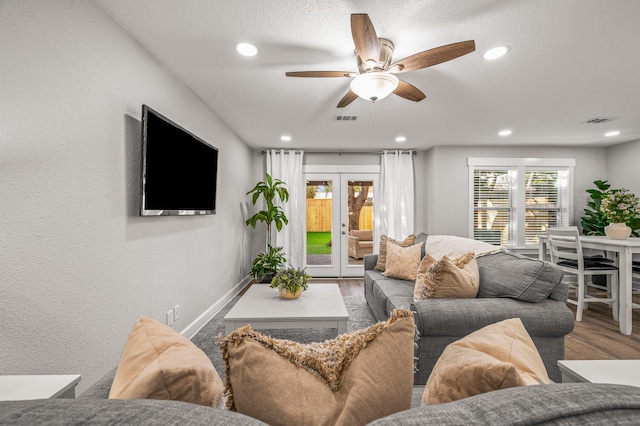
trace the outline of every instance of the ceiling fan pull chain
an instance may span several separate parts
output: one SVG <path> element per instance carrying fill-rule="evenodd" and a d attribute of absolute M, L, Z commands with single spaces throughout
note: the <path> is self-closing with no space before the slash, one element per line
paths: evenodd
<path fill-rule="evenodd" d="M 370 114 L 371 114 L 372 127 L 375 128 L 374 108 L 375 101 L 372 101 L 371 104 L 371 110 Z"/>

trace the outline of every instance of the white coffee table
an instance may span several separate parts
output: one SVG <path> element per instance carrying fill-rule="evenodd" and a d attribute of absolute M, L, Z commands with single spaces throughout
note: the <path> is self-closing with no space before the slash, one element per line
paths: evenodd
<path fill-rule="evenodd" d="M 562 373 L 562 383 L 586 382 L 593 383 L 604 383 L 640 386 L 640 360 L 560 360 L 558 365 Z"/>
<path fill-rule="evenodd" d="M 38 399 L 75 398 L 75 388 L 81 379 L 81 375 L 2 375 L 0 378 L 0 401 L 32 400 Z"/>
<path fill-rule="evenodd" d="M 227 314 L 224 318 L 225 331 L 227 335 L 237 328 L 249 324 L 256 330 L 263 329 L 323 328 L 336 328 L 338 334 L 346 333 L 347 329 L 348 314 L 338 284 L 332 283 L 324 283 L 320 284 L 309 284 L 309 288 L 297 299 L 284 299 L 280 297 L 277 289 L 270 288 L 268 284 L 253 284 Z"/>

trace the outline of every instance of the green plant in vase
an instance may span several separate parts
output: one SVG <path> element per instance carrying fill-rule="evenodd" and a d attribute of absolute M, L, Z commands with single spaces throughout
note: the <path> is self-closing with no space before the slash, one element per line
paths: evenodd
<path fill-rule="evenodd" d="M 282 253 L 283 247 L 274 247 L 269 244 L 266 252 L 260 253 L 256 256 L 252 263 L 250 274 L 261 282 L 270 282 L 282 265 L 286 264 L 286 258 Z"/>
<path fill-rule="evenodd" d="M 286 260 L 282 252 L 282 247 L 276 247 L 272 246 L 272 224 L 275 224 L 278 233 L 284 225 L 288 224 L 288 220 L 281 207 L 275 204 L 278 197 L 282 203 L 287 202 L 289 198 L 289 194 L 285 183 L 266 174 L 265 181 L 258 182 L 247 194 L 252 196 L 252 202 L 255 206 L 261 196 L 264 200 L 266 208 L 258 212 L 246 220 L 246 224 L 254 228 L 254 230 L 259 222 L 265 223 L 266 227 L 266 241 L 267 251 L 257 255 L 252 264 L 251 275 L 262 282 L 270 281 L 270 277 L 274 275 L 282 266 L 286 264 Z"/>
<path fill-rule="evenodd" d="M 270 286 L 272 288 L 277 288 L 279 291 L 282 298 L 298 298 L 302 292 L 308 289 L 308 281 L 312 278 L 311 275 L 307 274 L 304 269 L 289 267 L 286 269 L 279 270 L 272 280 Z"/>
<path fill-rule="evenodd" d="M 605 229 L 605 233 L 611 238 L 618 239 L 626 238 L 631 234 L 638 236 L 637 230 L 640 228 L 640 199 L 625 188 L 624 188 L 609 191 L 601 200 L 600 207 L 600 211 L 609 224 Z"/>

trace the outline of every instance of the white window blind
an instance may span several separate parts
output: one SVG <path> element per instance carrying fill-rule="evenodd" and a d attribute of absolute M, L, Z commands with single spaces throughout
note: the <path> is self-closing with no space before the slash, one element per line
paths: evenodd
<path fill-rule="evenodd" d="M 515 161 L 513 166 L 501 165 L 494 167 L 470 161 L 470 192 L 472 204 L 470 226 L 470 237 L 492 244 L 515 248 L 524 248 L 538 245 L 538 235 L 544 235 L 548 227 L 568 226 L 572 201 L 571 173 L 572 167 L 550 167 L 523 165 Z"/>

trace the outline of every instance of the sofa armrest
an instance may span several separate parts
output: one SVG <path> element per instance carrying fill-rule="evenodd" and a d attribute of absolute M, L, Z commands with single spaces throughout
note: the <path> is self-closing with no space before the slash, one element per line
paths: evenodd
<path fill-rule="evenodd" d="M 107 399 L 109 395 L 114 378 L 118 368 L 114 368 L 78 396 L 78 399 Z"/>
<path fill-rule="evenodd" d="M 363 256 L 364 262 L 364 269 L 367 270 L 372 270 L 374 269 L 378 259 L 378 255 L 376 252 L 375 254 L 371 254 Z"/>
<path fill-rule="evenodd" d="M 572 312 L 563 302 L 547 299 L 537 303 L 532 303 L 506 298 L 476 298 L 474 299 L 432 299 L 415 301 L 411 306 L 415 319 L 417 328 L 421 336 L 465 336 L 487 325 L 511 318 L 520 318 L 528 332 L 532 336 L 563 336 L 571 332 L 574 326 L 574 318 Z"/>

